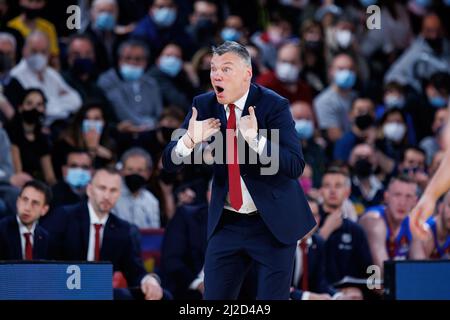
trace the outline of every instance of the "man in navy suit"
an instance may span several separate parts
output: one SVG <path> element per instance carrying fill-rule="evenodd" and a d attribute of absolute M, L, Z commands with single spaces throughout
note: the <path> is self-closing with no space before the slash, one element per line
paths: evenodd
<path fill-rule="evenodd" d="M 296 243 L 314 227 L 315 222 L 303 192 L 297 180 L 305 165 L 287 100 L 270 90 L 251 83 L 252 71 L 249 53 L 241 44 L 227 40 L 222 46 L 214 48 L 211 63 L 211 80 L 214 91 L 196 97 L 193 102 L 194 106 L 181 127 L 188 130 L 178 141 L 171 141 L 163 153 L 163 164 L 167 171 L 175 171 L 195 159 L 200 145 L 214 135 L 213 152 L 215 161 L 213 166 L 214 174 L 207 229 L 208 244 L 205 256 L 205 286 L 204 299 L 237 299 L 243 281 L 252 264 L 256 266 L 258 278 L 257 299 L 288 299 L 293 266 Z M 226 154 L 226 164 L 220 158 L 220 154 Z"/>
<path fill-rule="evenodd" d="M 31 180 L 24 185 L 20 193 L 16 202 L 17 210 L 17 215 L 12 215 L 5 218 L 0 221 L 0 260 L 27 260 L 48 259 L 48 233 L 38 223 L 39 218 L 47 213 L 51 199 L 51 191 L 49 187 L 42 182 L 35 180 Z"/>
<path fill-rule="evenodd" d="M 98 169 L 87 187 L 88 200 L 74 205 L 62 207 L 55 211 L 52 218 L 45 220 L 44 225 L 51 235 L 51 241 L 54 254 L 56 259 L 67 260 L 111 261 L 114 271 L 122 271 L 130 287 L 139 286 L 146 299 L 155 300 L 162 299 L 163 293 L 156 275 L 146 273 L 134 238 L 132 234 L 133 230 L 130 224 L 111 213 L 112 209 L 120 196 L 121 176 L 117 171 L 109 169 Z"/>

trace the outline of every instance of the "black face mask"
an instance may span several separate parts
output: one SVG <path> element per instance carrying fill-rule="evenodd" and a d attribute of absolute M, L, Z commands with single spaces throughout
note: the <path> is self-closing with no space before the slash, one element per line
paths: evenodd
<path fill-rule="evenodd" d="M 71 66 L 72 73 L 76 75 L 77 76 L 86 75 L 86 74 L 91 76 L 94 73 L 95 69 L 95 65 L 93 60 L 88 58 L 76 58 L 73 63 L 72 68 Z"/>
<path fill-rule="evenodd" d="M 33 9 L 26 7 L 22 6 L 22 10 L 26 17 L 26 19 L 31 20 L 41 16 L 43 10 L 41 9 Z"/>
<path fill-rule="evenodd" d="M 442 53 L 443 49 L 443 38 L 439 37 L 434 39 L 428 39 L 430 38 L 425 39 L 428 44 L 433 50 L 436 53 L 440 55 Z"/>
<path fill-rule="evenodd" d="M 32 110 L 21 111 L 21 116 L 24 122 L 28 124 L 40 124 L 42 123 L 44 118 L 44 114 L 36 109 L 32 109 Z"/>
<path fill-rule="evenodd" d="M 353 170 L 355 175 L 360 178 L 367 178 L 373 173 L 372 164 L 366 159 L 358 159 L 354 165 Z"/>
<path fill-rule="evenodd" d="M 10 56 L 5 54 L 2 52 L 0 52 L 0 73 L 3 73 L 8 71 L 12 69 L 13 65 L 13 61 Z"/>
<path fill-rule="evenodd" d="M 173 128 L 166 127 L 162 127 L 159 129 L 163 137 L 163 141 L 164 139 L 165 143 L 169 143 L 171 141 L 171 137 L 173 132 L 175 129 Z"/>
<path fill-rule="evenodd" d="M 131 193 L 134 193 L 144 187 L 147 182 L 145 178 L 138 174 L 132 174 L 124 177 L 125 183 Z"/>
<path fill-rule="evenodd" d="M 371 126 L 374 122 L 374 120 L 372 116 L 368 114 L 364 114 L 366 115 L 361 115 L 356 117 L 355 120 L 355 125 L 361 130 L 365 130 Z"/>
<path fill-rule="evenodd" d="M 177 176 L 176 174 L 167 172 L 168 171 L 162 170 L 160 171 L 159 177 L 163 183 L 170 185 L 172 185 L 176 182 Z"/>

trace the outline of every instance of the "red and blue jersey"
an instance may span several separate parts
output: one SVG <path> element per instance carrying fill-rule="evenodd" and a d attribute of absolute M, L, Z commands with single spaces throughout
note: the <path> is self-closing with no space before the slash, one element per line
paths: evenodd
<path fill-rule="evenodd" d="M 386 247 L 388 254 L 389 258 L 395 260 L 403 260 L 408 258 L 409 252 L 412 236 L 409 225 L 409 216 L 405 217 L 401 224 L 400 229 L 397 235 L 394 234 L 387 218 L 386 209 L 384 205 L 377 206 L 368 208 L 366 212 L 377 212 L 382 219 L 385 223 L 387 231 L 386 238 Z"/>
<path fill-rule="evenodd" d="M 430 257 L 432 259 L 450 259 L 450 235 L 447 235 L 446 239 L 443 245 L 442 246 L 439 244 L 437 232 L 436 217 L 432 215 L 426 222 L 429 226 L 432 232 L 434 244 L 434 248 L 432 253 Z"/>

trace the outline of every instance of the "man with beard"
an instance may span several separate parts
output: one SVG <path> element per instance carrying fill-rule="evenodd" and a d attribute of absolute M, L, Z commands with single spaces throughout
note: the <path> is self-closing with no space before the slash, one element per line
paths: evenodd
<path fill-rule="evenodd" d="M 151 175 L 153 164 L 151 157 L 146 151 L 140 148 L 132 148 L 125 152 L 121 159 L 122 166 L 121 173 L 124 183 L 121 195 L 113 211 L 118 216 L 128 222 L 135 225 L 139 228 L 157 228 L 161 227 L 160 218 L 159 201 L 152 193 L 145 188 Z"/>

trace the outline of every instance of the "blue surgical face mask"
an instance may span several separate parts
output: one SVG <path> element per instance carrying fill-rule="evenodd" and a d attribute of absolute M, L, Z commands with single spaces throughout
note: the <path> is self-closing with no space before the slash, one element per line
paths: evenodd
<path fill-rule="evenodd" d="M 313 136 L 314 130 L 314 126 L 312 121 L 310 120 L 305 119 L 301 119 L 299 120 L 295 120 L 295 128 L 297 132 L 299 138 L 303 140 L 307 140 L 309 139 Z"/>
<path fill-rule="evenodd" d="M 108 12 L 102 12 L 97 15 L 95 22 L 95 28 L 99 30 L 106 31 L 112 31 L 114 28 L 116 24 L 116 19 L 114 15 Z"/>
<path fill-rule="evenodd" d="M 161 71 L 167 74 L 172 77 L 175 77 L 181 71 L 182 65 L 183 64 L 182 60 L 174 56 L 162 56 L 160 59 L 159 63 L 159 67 Z"/>
<path fill-rule="evenodd" d="M 104 126 L 103 121 L 99 120 L 94 120 L 84 119 L 82 123 L 82 129 L 83 133 L 86 133 L 93 129 L 99 134 L 101 134 Z"/>
<path fill-rule="evenodd" d="M 348 69 L 343 69 L 345 70 L 340 70 L 336 71 L 334 78 L 334 81 L 337 86 L 342 89 L 349 89 L 353 87 L 356 81 L 356 73 Z"/>
<path fill-rule="evenodd" d="M 172 25 L 176 19 L 177 13 L 175 9 L 164 7 L 165 8 L 158 9 L 154 11 L 153 15 L 153 19 L 156 24 L 161 27 L 168 27 Z"/>
<path fill-rule="evenodd" d="M 436 108 L 441 108 L 446 106 L 447 102 L 447 100 L 441 96 L 435 96 L 431 97 L 428 97 L 428 98 L 430 105 Z"/>
<path fill-rule="evenodd" d="M 136 66 L 128 64 L 124 64 L 120 66 L 120 73 L 124 80 L 129 81 L 135 81 L 139 79 L 140 79 L 144 72 L 144 68 L 139 66 Z"/>
<path fill-rule="evenodd" d="M 91 179 L 91 175 L 90 171 L 80 168 L 69 168 L 67 171 L 66 181 L 71 187 L 76 188 L 80 188 L 84 187 L 89 183 Z"/>
<path fill-rule="evenodd" d="M 403 108 L 405 104 L 405 100 L 404 97 L 395 95 L 387 95 L 384 100 L 384 101 L 386 108 L 390 109 L 393 108 Z"/>
<path fill-rule="evenodd" d="M 242 34 L 237 29 L 233 28 L 225 27 L 227 28 L 222 29 L 221 34 L 222 39 L 225 41 L 238 41 L 241 37 Z"/>

